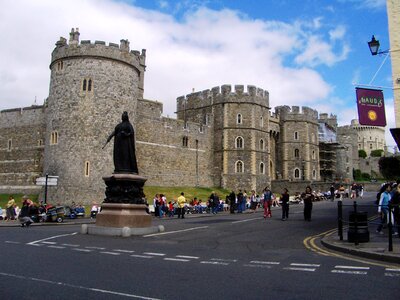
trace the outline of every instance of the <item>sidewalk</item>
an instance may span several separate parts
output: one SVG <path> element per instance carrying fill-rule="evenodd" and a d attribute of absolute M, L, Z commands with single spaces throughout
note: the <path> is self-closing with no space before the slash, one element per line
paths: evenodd
<path fill-rule="evenodd" d="M 339 238 L 337 231 L 331 234 L 324 236 L 321 240 L 322 245 L 333 250 L 340 252 L 346 253 L 352 255 L 370 259 L 400 264 L 400 239 L 398 235 L 392 237 L 393 245 L 393 251 L 388 251 L 389 247 L 389 238 L 386 229 L 385 234 L 381 235 L 375 232 L 375 228 L 369 228 L 370 234 L 370 241 L 366 243 L 359 243 L 356 247 L 355 242 L 351 243 L 347 241 L 347 231 L 345 228 L 343 231 L 343 238 L 342 242 Z"/>
<path fill-rule="evenodd" d="M 67 225 L 71 225 L 90 224 L 95 223 L 95 221 L 97 220 L 86 217 L 81 217 L 74 219 L 70 219 L 66 218 L 62 223 L 52 222 L 47 222 L 33 223 L 29 226 L 52 226 Z M 0 220 L 0 228 L 3 227 L 21 227 L 21 223 L 17 220 L 12 220 L 8 221 L 4 220 Z"/>

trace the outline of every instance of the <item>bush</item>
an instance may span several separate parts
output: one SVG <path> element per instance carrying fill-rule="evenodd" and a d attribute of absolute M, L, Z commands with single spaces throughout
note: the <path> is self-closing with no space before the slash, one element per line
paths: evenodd
<path fill-rule="evenodd" d="M 398 157 L 391 156 L 393 157 L 381 157 L 379 160 L 379 168 L 380 172 L 385 179 L 390 180 L 395 180 L 399 178 L 400 178 L 400 161 Z"/>
<path fill-rule="evenodd" d="M 362 150 L 358 150 L 358 154 L 359 158 L 366 158 L 367 156 L 367 155 L 366 151 L 361 149 Z"/>
<path fill-rule="evenodd" d="M 376 149 L 378 150 L 372 150 L 370 156 L 373 157 L 382 157 L 382 154 L 385 152 L 381 149 Z"/>

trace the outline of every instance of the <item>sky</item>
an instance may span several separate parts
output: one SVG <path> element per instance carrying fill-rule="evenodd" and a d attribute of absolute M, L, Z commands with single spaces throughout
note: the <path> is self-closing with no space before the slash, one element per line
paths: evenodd
<path fill-rule="evenodd" d="M 145 98 L 162 102 L 165 116 L 175 117 L 177 97 L 227 84 L 254 85 L 269 92 L 271 109 L 279 105 L 309 106 L 321 113 L 337 115 L 339 126 L 347 125 L 357 117 L 355 86 L 368 85 L 382 88 L 385 98 L 387 124 L 386 144 L 392 148 L 395 144 L 388 129 L 395 127 L 390 57 L 385 60 L 385 56 L 371 56 L 367 43 L 373 34 L 380 42 L 382 51 L 390 48 L 385 0 L 194 0 L 23 0 L 0 0 L 0 110 L 42 104 L 49 94 L 51 53 L 60 37 L 69 38 L 70 28 L 79 28 L 81 40 L 100 40 L 119 44 L 120 39 L 129 39 L 131 50 L 146 49 Z"/>

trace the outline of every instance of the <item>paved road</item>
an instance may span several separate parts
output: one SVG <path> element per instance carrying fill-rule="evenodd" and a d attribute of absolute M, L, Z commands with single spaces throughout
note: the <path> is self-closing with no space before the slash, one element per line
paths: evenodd
<path fill-rule="evenodd" d="M 400 266 L 350 258 L 343 255 L 329 255 L 307 245 L 308 238 L 330 230 L 336 226 L 336 203 L 322 202 L 314 205 L 312 222 L 303 222 L 301 205 L 291 206 L 289 221 L 282 222 L 279 217 L 281 211 L 274 211 L 272 219 L 263 220 L 261 213 L 191 217 L 181 220 L 174 219 L 154 220 L 154 225 L 164 224 L 167 232 L 142 237 L 114 238 L 79 234 L 79 226 L 42 226 L 27 228 L 0 228 L 0 247 L 1 251 L 0 288 L 3 299 L 81 299 L 117 299 L 128 298 L 153 299 L 336 299 L 345 297 L 351 299 L 394 299 L 400 292 Z"/>

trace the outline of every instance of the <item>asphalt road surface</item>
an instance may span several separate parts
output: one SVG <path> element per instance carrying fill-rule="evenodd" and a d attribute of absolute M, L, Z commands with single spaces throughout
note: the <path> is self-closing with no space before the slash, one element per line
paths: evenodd
<path fill-rule="evenodd" d="M 289 220 L 281 221 L 279 208 L 273 211 L 272 218 L 264 220 L 261 212 L 237 214 L 199 215 L 188 216 L 184 219 L 154 219 L 153 225 L 164 224 L 166 232 L 140 237 L 119 238 L 79 234 L 79 225 L 32 226 L 28 228 L 12 227 L 0 227 L 1 262 L 0 267 L 0 299 L 226 299 L 396 299 L 400 293 L 400 266 L 387 263 L 369 261 L 311 247 L 305 241 L 337 227 L 337 202 L 315 202 L 311 222 L 303 221 L 303 205 L 291 205 Z M 373 203 L 372 194 L 358 202 Z M 352 200 L 344 200 L 348 205 Z"/>

